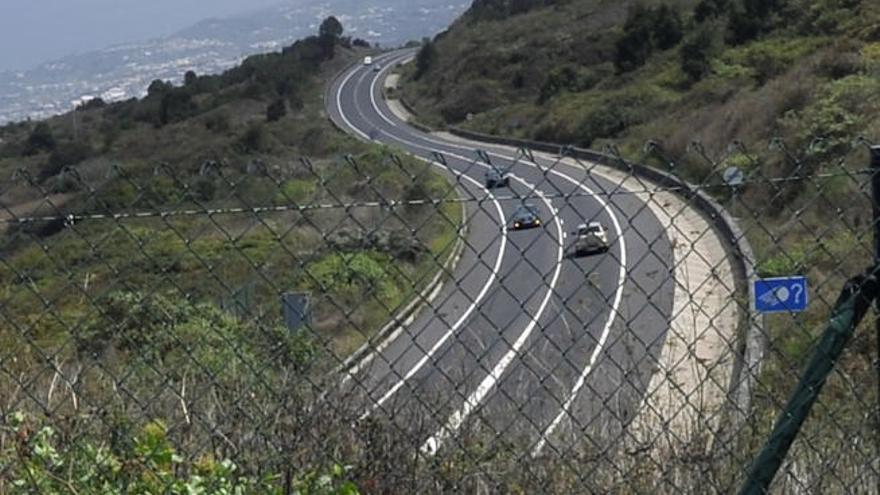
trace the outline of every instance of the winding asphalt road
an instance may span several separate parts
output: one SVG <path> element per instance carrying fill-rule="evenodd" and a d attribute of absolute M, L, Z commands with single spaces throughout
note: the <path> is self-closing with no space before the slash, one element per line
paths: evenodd
<path fill-rule="evenodd" d="M 471 147 L 459 141 L 421 132 L 394 116 L 383 97 L 383 80 L 394 65 L 412 57 L 413 51 L 397 51 L 374 58 L 383 70 L 359 64 L 346 70 L 331 85 L 326 103 L 330 117 L 340 128 L 360 138 L 397 147 L 444 170 L 456 182 L 467 207 L 467 234 L 461 259 L 440 292 L 405 328 L 400 328 L 349 370 L 346 386 L 368 395 L 364 416 L 386 414 L 415 436 L 424 452 L 433 453 L 465 429 L 487 429 L 506 441 L 525 442 L 534 453 L 559 446 L 562 429 L 573 429 L 599 446 L 632 419 L 651 377 L 669 325 L 673 302 L 672 247 L 657 219 L 640 199 L 582 168 L 531 156 L 513 156 L 499 148 L 486 150 L 491 163 L 511 170 L 510 188 L 488 190 L 483 187 L 486 164 Z M 606 254 L 577 258 L 571 256 L 575 226 L 596 219 L 607 227 L 611 248 Z M 510 217 L 523 200 L 540 208 L 543 227 L 524 231 L 509 231 Z"/>

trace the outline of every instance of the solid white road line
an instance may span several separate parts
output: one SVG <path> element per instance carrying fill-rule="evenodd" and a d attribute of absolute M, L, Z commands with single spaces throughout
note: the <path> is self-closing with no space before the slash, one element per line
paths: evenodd
<path fill-rule="evenodd" d="M 620 251 L 620 268 L 618 286 L 609 316 L 604 327 L 597 346 L 594 351 L 587 366 L 585 367 L 558 415 L 544 433 L 533 451 L 535 455 L 539 454 L 564 417 L 568 415 L 575 399 L 586 382 L 586 378 L 590 375 L 607 341 L 612 326 L 618 313 L 626 277 L 626 249 L 625 238 L 617 216 L 607 202 L 586 185 L 575 180 L 568 175 L 551 168 L 551 173 L 567 181 L 596 198 L 611 219 L 618 236 L 618 244 Z M 370 138 L 352 126 L 341 110 L 341 90 L 356 70 L 347 76 L 340 86 L 337 95 L 337 106 L 341 115 L 348 125 L 370 141 Z M 423 445 L 423 452 L 436 452 L 442 443 L 442 438 L 436 435 Z M 375 79 L 371 85 L 371 103 L 374 109 L 384 120 L 388 120 L 375 100 Z M 433 150 L 379 130 L 384 134 L 402 143 L 427 151 Z M 462 146 L 448 142 L 440 142 L 428 137 L 421 137 L 426 141 L 445 146 L 462 149 Z M 459 428 L 463 419 L 455 425 L 455 413 L 446 426 L 455 426 L 454 431 Z M 488 155 L 508 160 L 513 160 L 507 156 L 487 152 Z M 523 163 L 542 170 L 538 163 L 520 161 Z M 467 159 L 452 153 L 446 153 L 461 159 Z M 468 402 L 465 408 L 456 413 L 465 412 Z M 539 192 L 545 201 L 545 197 Z M 552 287 L 548 294 L 552 293 Z M 553 217 L 558 221 L 558 217 Z"/>
<path fill-rule="evenodd" d="M 421 447 L 422 452 L 429 455 L 436 453 L 450 435 L 454 435 L 471 414 L 494 388 L 511 363 L 519 356 L 522 348 L 528 340 L 546 309 L 552 297 L 560 275 L 564 254 L 563 231 L 558 215 L 556 215 L 552 204 L 540 190 L 534 189 L 551 212 L 554 212 L 553 216 L 557 229 L 557 240 L 558 250 L 555 270 L 547 292 L 537 311 L 529 324 L 519 336 L 508 351 L 482 381 L 474 392 L 466 398 L 463 407 L 453 413 L 442 428 L 428 439 Z M 531 185 L 522 181 L 527 187 Z"/>
<path fill-rule="evenodd" d="M 381 406 L 386 402 L 404 385 L 428 363 L 442 346 L 454 335 L 480 304 L 499 275 L 507 244 L 507 226 L 500 204 L 491 192 L 488 192 L 494 203 L 502 225 L 502 239 L 498 255 L 489 277 L 478 295 L 459 318 L 443 335 L 409 370 L 404 376 L 399 379 L 384 395 L 374 402 L 372 406 L 361 418 L 362 419 Z M 465 176 L 469 180 L 476 182 L 469 178 Z"/>
<path fill-rule="evenodd" d="M 620 251 L 620 267 L 618 279 L 618 286 L 609 316 L 596 347 L 591 355 L 588 363 L 582 372 L 559 413 L 544 432 L 533 450 L 531 455 L 538 456 L 543 449 L 551 436 L 559 425 L 564 417 L 571 416 L 571 409 L 574 402 L 586 382 L 587 378 L 591 373 L 606 343 L 619 310 L 626 278 L 627 252 L 625 239 L 617 216 L 602 196 L 595 195 L 595 197 L 609 214 L 618 237 L 618 243 Z M 562 175 L 564 179 L 568 180 L 589 194 L 594 194 L 590 188 L 566 175 Z"/>
<path fill-rule="evenodd" d="M 575 180 L 570 176 L 554 169 L 549 169 L 551 173 L 571 183 L 595 198 L 611 219 L 618 238 L 620 253 L 620 267 L 618 279 L 618 286 L 609 316 L 604 326 L 597 345 L 560 411 L 546 430 L 542 434 L 531 454 L 538 456 L 545 446 L 549 438 L 555 431 L 564 418 L 571 415 L 571 409 L 575 400 L 585 384 L 607 342 L 613 324 L 618 314 L 626 278 L 627 253 L 625 238 L 617 215 L 605 200 L 584 184 Z M 390 120 L 384 113 L 376 102 L 374 87 L 377 77 L 371 86 L 371 101 L 375 110 L 386 121 Z M 427 136 L 421 136 L 424 140 L 440 145 L 457 148 L 463 148 L 453 143 L 439 141 Z M 519 163 L 527 164 L 543 171 L 539 163 L 523 160 Z M 486 151 L 487 155 L 509 160 L 513 160 L 509 157 Z"/>
<path fill-rule="evenodd" d="M 459 414 L 460 421 L 456 422 L 453 417 L 448 424 L 456 430 L 473 409 L 481 401 L 510 364 L 532 332 L 545 311 L 557 285 L 564 253 L 564 245 L 562 239 L 562 228 L 559 222 L 558 212 L 542 192 L 537 187 L 514 175 L 512 178 L 530 190 L 536 191 L 545 203 L 556 223 L 558 234 L 557 241 L 559 247 L 555 273 L 544 299 L 538 310 L 527 327 L 517 340 L 512 350 L 505 355 L 493 371 L 470 398 Z M 395 393 L 419 370 L 427 363 L 428 358 L 438 350 L 454 332 L 445 334 L 441 340 L 430 350 L 429 355 L 424 357 L 373 406 L 366 416 L 384 403 Z M 410 142 L 379 129 L 379 132 L 409 146 L 427 151 L 433 151 L 432 149 Z M 375 111 L 381 114 L 381 110 L 376 104 L 375 98 L 370 100 Z M 467 161 L 467 158 L 454 154 L 446 153 L 450 156 Z M 463 318 L 456 323 L 456 327 L 465 322 Z M 357 108 L 358 113 L 366 120 L 366 116 Z M 503 235 L 507 235 L 505 224 Z M 478 164 L 487 169 L 488 165 Z"/>
<path fill-rule="evenodd" d="M 459 329 L 481 302 L 499 275 L 507 244 L 507 232 L 506 221 L 499 201 L 495 198 L 493 192 L 486 190 L 495 206 L 502 229 L 502 237 L 497 257 L 489 278 L 482 288 L 481 291 L 461 316 L 428 351 L 395 385 L 373 404 L 370 410 L 365 413 L 363 417 L 367 416 L 390 399 L 406 382 L 414 376 Z M 346 116 L 341 105 L 341 91 L 356 71 L 356 69 L 341 82 L 337 96 L 337 108 L 341 117 L 348 127 L 353 130 L 358 131 Z M 479 187 L 484 186 L 469 176 L 448 169 L 458 177 L 462 177 Z M 398 330 L 392 337 L 397 338 L 402 333 Z M 367 360 L 371 360 L 377 351 L 373 351 Z M 444 169 L 441 163 L 429 162 Z M 361 132 L 361 136 L 367 136 Z"/>

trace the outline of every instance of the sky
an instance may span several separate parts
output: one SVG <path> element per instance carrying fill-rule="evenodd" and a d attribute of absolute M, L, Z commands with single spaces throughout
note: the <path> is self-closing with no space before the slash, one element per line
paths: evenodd
<path fill-rule="evenodd" d="M 212 17 L 223 17 L 281 3 L 281 0 L 0 0 L 0 70 L 22 70 L 68 55 L 102 48 L 115 44 L 144 40 L 171 34 L 198 21 Z"/>

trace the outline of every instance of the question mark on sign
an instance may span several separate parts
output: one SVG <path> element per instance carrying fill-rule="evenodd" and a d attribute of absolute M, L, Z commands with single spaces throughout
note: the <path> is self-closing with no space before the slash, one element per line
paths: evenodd
<path fill-rule="evenodd" d="M 794 295 L 794 300 L 796 304 L 800 304 L 800 297 L 803 295 L 804 289 L 803 285 L 797 284 L 792 286 L 792 291 Z"/>

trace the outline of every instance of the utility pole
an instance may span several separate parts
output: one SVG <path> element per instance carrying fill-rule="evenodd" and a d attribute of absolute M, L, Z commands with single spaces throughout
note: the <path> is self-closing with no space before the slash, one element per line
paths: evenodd
<path fill-rule="evenodd" d="M 73 136 L 74 142 L 79 142 L 78 135 L 77 111 L 77 106 L 78 106 L 76 101 L 74 101 L 72 106 L 73 106 L 72 112 L 73 128 Z"/>
<path fill-rule="evenodd" d="M 876 268 L 880 265 L 880 146 L 871 146 L 871 157 L 870 161 L 873 221 L 874 253 L 874 276 L 880 276 Z M 877 401 L 875 413 L 875 427 L 876 449 L 875 456 L 880 459 L 880 297 L 875 302 L 875 334 L 877 349 L 877 355 L 875 359 L 875 373 L 877 377 Z M 880 468 L 880 464 L 874 466 L 878 493 L 880 493 L 880 476 L 876 470 Z"/>

